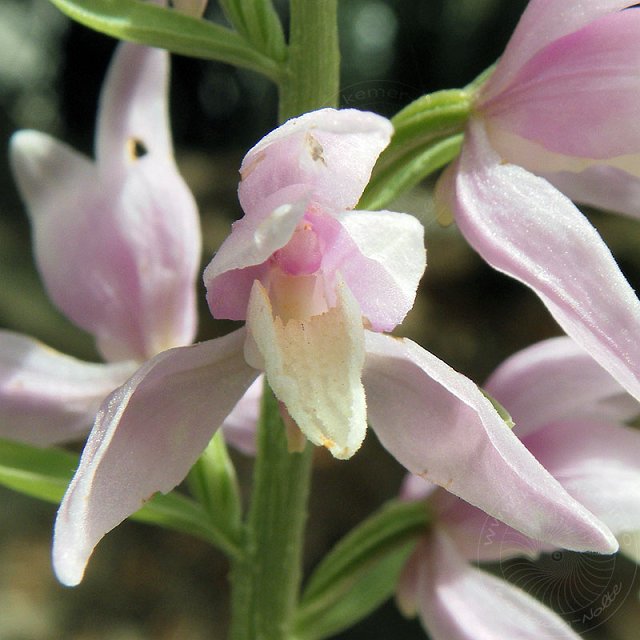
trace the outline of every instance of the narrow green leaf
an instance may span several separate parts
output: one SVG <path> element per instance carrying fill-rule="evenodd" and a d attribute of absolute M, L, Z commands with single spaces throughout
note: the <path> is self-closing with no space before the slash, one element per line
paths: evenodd
<path fill-rule="evenodd" d="M 219 0 L 219 3 L 228 19 L 246 40 L 252 44 L 260 51 L 271 58 L 280 62 L 285 60 L 287 51 L 282 24 L 271 0 Z"/>
<path fill-rule="evenodd" d="M 60 449 L 51 448 L 43 449 L 5 440 L 0 440 L 0 484 L 19 492 L 45 501 L 59 504 L 78 464 L 78 456 Z"/>
<path fill-rule="evenodd" d="M 424 149 L 407 150 L 405 154 L 383 168 L 375 172 L 358 204 L 358 209 L 369 210 L 379 210 L 384 208 L 396 198 L 416 185 L 423 179 L 455 159 L 459 153 L 464 137 L 460 134 L 439 140 Z"/>
<path fill-rule="evenodd" d="M 472 105 L 472 92 L 465 90 L 448 90 L 423 96 L 406 107 L 392 118 L 395 131 L 390 144 L 381 155 L 376 165 L 371 179 L 358 205 L 360 209 L 382 209 L 399 195 L 451 161 L 459 153 L 463 131 L 470 116 Z"/>
<path fill-rule="evenodd" d="M 56 448 L 39 448 L 24 444 L 0 439 L 0 484 L 11 489 L 35 498 L 59 505 L 78 464 L 78 455 Z M 220 529 L 204 509 L 192 500 L 176 492 L 165 495 L 157 494 L 139 511 L 131 517 L 132 519 L 193 535 L 214 544 L 229 555 L 236 558 L 241 556 L 240 548 L 236 540 Z"/>
<path fill-rule="evenodd" d="M 429 517 L 426 505 L 421 502 L 409 502 L 391 501 L 345 536 L 323 560 L 313 573 L 303 594 L 298 613 L 300 624 L 304 626 L 304 620 L 312 620 L 314 616 L 328 614 L 329 610 L 336 606 L 374 566 L 390 554 L 394 553 L 422 534 L 428 525 Z"/>
<path fill-rule="evenodd" d="M 297 640 L 320 640 L 331 637 L 367 617 L 394 594 L 400 573 L 413 548 L 413 543 L 406 543 L 376 560 L 369 569 L 360 575 L 349 590 L 330 607 L 321 611 L 309 611 L 301 606 L 295 619 L 294 636 Z"/>
<path fill-rule="evenodd" d="M 142 44 L 164 48 L 172 52 L 188 56 L 216 60 L 260 72 L 277 82 L 281 72 L 280 66 L 276 61 L 253 48 L 243 37 L 234 31 L 212 22 L 190 16 L 158 5 L 132 0 L 49 0 L 69 17 L 90 28 L 114 37 Z"/>
<path fill-rule="evenodd" d="M 222 432 L 218 431 L 189 473 L 188 478 L 188 485 L 195 498 L 202 506 L 232 538 L 239 536 L 241 521 L 241 510 L 239 490 L 234 466 L 229 456 Z"/>
<path fill-rule="evenodd" d="M 165 495 L 157 494 L 137 512 L 131 516 L 131 519 L 142 522 L 189 534 L 211 543 L 232 558 L 236 559 L 242 557 L 242 551 L 238 540 L 239 535 L 232 536 L 227 532 L 226 527 L 220 527 L 202 507 L 189 498 L 175 491 Z"/>
<path fill-rule="evenodd" d="M 435 137 L 441 137 L 444 129 L 448 130 L 452 126 L 458 126 L 460 122 L 465 123 L 469 116 L 472 100 L 472 93 L 466 89 L 458 89 L 454 90 L 444 90 L 424 95 L 412 102 L 396 114 L 392 119 L 396 132 L 394 137 L 397 142 L 404 142 L 404 135 L 408 139 L 415 138 L 416 134 L 429 135 L 435 134 Z"/>

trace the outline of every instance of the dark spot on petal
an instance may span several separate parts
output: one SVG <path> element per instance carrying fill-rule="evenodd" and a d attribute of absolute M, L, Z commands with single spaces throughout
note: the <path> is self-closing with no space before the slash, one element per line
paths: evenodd
<path fill-rule="evenodd" d="M 324 153 L 323 148 L 319 141 L 311 134 L 307 133 L 305 137 L 305 143 L 307 144 L 312 160 L 316 162 L 320 162 L 326 166 L 326 161 L 324 157 Z"/>
<path fill-rule="evenodd" d="M 130 159 L 133 161 L 137 160 L 148 154 L 148 150 L 145 144 L 140 140 L 136 138 L 130 138 L 127 142 L 127 150 L 129 154 Z"/>

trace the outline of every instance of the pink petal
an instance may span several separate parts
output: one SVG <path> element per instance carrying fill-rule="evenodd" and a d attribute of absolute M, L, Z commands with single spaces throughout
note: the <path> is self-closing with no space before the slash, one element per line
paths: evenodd
<path fill-rule="evenodd" d="M 601 159 L 637 152 L 640 145 L 640 132 L 636 106 L 640 98 L 640 43 L 638 36 L 640 29 L 640 11 L 628 10 L 607 15 L 551 44 L 526 63 L 514 78 L 510 86 L 492 100 L 484 100 L 477 106 L 493 126 L 514 133 L 561 154 Z M 611 117 L 611 104 L 615 104 L 615 118 Z"/>
<path fill-rule="evenodd" d="M 182 481 L 217 429 L 258 374 L 245 363 L 242 353 L 245 336 L 244 328 L 222 338 L 187 347 L 165 351 L 143 365 L 129 381 L 113 393 L 103 404 L 86 445 L 76 474 L 61 504 L 55 526 L 53 556 L 55 571 L 61 582 L 71 586 L 79 583 L 94 547 L 104 535 L 137 510 L 158 491 L 166 493 Z"/>
<path fill-rule="evenodd" d="M 360 305 L 363 314 L 370 322 L 373 329 L 379 331 L 390 331 L 400 323 L 414 304 L 417 288 L 426 266 L 426 255 L 424 247 L 424 229 L 414 216 L 386 211 L 373 212 L 355 211 L 342 213 L 337 218 L 348 235 L 351 242 L 355 243 L 357 250 L 352 252 L 349 259 L 336 266 Z"/>
<path fill-rule="evenodd" d="M 418 583 L 421 569 L 422 557 L 422 545 L 419 544 L 409 557 L 402 570 L 397 582 L 395 598 L 396 603 L 402 614 L 407 617 L 413 617 L 417 615 L 417 607 Z"/>
<path fill-rule="evenodd" d="M 50 297 L 77 325 L 95 335 L 106 359 L 145 359 L 166 348 L 191 342 L 194 336 L 196 319 L 195 280 L 199 266 L 200 238 L 198 214 L 193 198 L 170 160 L 149 154 L 134 163 L 121 181 L 102 183 L 91 162 L 65 145 L 44 134 L 24 130 L 14 135 L 11 145 L 11 157 L 14 173 L 32 220 L 36 260 Z"/>
<path fill-rule="evenodd" d="M 530 0 L 499 62 L 493 75 L 482 91 L 484 99 L 492 98 L 510 84 L 523 65 L 539 51 L 554 41 L 580 29 L 600 17 L 635 4 L 628 0 L 573 0 L 569 5 L 566 0 Z"/>
<path fill-rule="evenodd" d="M 456 184 L 456 222 L 467 240 L 490 265 L 526 284 L 536 292 L 565 331 L 594 357 L 631 394 L 640 399 L 640 344 L 636 338 L 640 333 L 640 302 L 626 281 L 602 239 L 571 202 L 547 182 L 514 165 L 504 164 L 490 146 L 482 125 L 473 121 L 459 163 Z"/>
<path fill-rule="evenodd" d="M 422 477 L 410 473 L 405 476 L 399 494 L 400 499 L 410 501 L 426 500 L 426 499 L 439 489 L 438 485 L 433 484 Z"/>
<path fill-rule="evenodd" d="M 351 109 L 341 110 L 321 109 L 290 120 L 265 137 L 247 153 L 240 170 L 242 179 L 239 188 L 239 196 L 243 210 L 249 214 L 259 207 L 261 201 L 284 188 L 296 185 L 304 185 L 316 202 L 331 209 L 338 210 L 354 208 L 370 178 L 371 172 L 379 154 L 388 145 L 393 130 L 389 120 L 375 114 Z"/>
<path fill-rule="evenodd" d="M 640 432 L 636 429 L 619 425 L 581 420 L 553 424 L 525 439 L 526 446 L 572 495 L 604 522 L 616 535 L 640 529 Z"/>
<path fill-rule="evenodd" d="M 87 297 L 92 294 L 94 307 L 80 301 L 77 311 L 84 319 L 91 318 L 94 333 L 99 337 L 99 345 L 107 357 L 114 358 L 135 347 L 146 359 L 165 349 L 192 343 L 195 336 L 197 321 L 196 282 L 200 267 L 201 241 L 198 210 L 192 195 L 173 165 L 156 157 L 149 156 L 141 159 L 129 173 L 119 193 L 113 193 L 112 225 L 108 225 L 109 211 L 101 222 L 93 221 L 102 233 L 95 237 L 101 240 L 92 256 L 88 253 L 93 243 L 85 241 L 84 257 L 88 268 L 94 271 L 82 274 Z M 100 298 L 108 313 L 96 313 L 95 298 Z M 104 282 L 111 284 L 107 290 Z"/>
<path fill-rule="evenodd" d="M 306 187 L 297 185 L 273 194 L 257 204 L 251 215 L 246 215 L 240 220 L 234 223 L 231 232 L 205 270 L 203 277 L 207 292 L 207 300 L 213 317 L 244 321 L 251 290 L 254 281 L 266 273 L 266 262 L 273 253 L 284 246 L 290 240 L 297 225 L 304 215 L 309 201 Z"/>
<path fill-rule="evenodd" d="M 500 640 L 511 638 L 522 640 L 540 640 L 546 638 L 570 640 L 580 640 L 579 636 L 556 614 L 520 589 L 467 563 L 444 532 L 436 527 L 420 546 L 420 570 L 417 582 L 419 615 L 424 626 L 433 640 Z"/>
<path fill-rule="evenodd" d="M 256 450 L 256 436 L 264 383 L 264 375 L 259 375 L 223 422 L 224 439 L 236 449 L 249 456 L 255 456 Z"/>
<path fill-rule="evenodd" d="M 136 157 L 136 144 L 143 145 L 137 150 L 169 159 L 173 154 L 168 113 L 169 55 L 167 51 L 124 42 L 119 45 L 111 62 L 100 97 L 96 137 L 96 154 L 99 167 L 108 175 L 125 173 Z"/>
<path fill-rule="evenodd" d="M 505 407 L 515 422 L 514 431 L 521 439 L 545 425 L 567 418 L 584 417 L 624 422 L 640 413 L 640 405 L 628 396 L 623 389 L 588 353 L 569 338 L 561 337 L 544 341 L 517 353 L 501 364 L 483 386 L 485 390 Z"/>
<path fill-rule="evenodd" d="M 634 218 L 640 219 L 640 178 L 619 168 L 606 165 L 595 165 L 587 168 L 583 171 L 576 173 L 565 171 L 550 174 L 544 176 L 557 188 L 574 201 L 613 212 L 625 214 Z"/>
<path fill-rule="evenodd" d="M 500 520 L 442 490 L 432 500 L 432 506 L 438 514 L 438 521 L 446 531 L 461 555 L 470 562 L 503 562 L 513 557 L 536 559 L 542 552 L 549 552 L 555 549 L 555 545 L 533 539 L 506 524 Z"/>
<path fill-rule="evenodd" d="M 11 137 L 9 150 L 12 171 L 21 195 L 26 203 L 28 212 L 34 225 L 48 210 L 76 206 L 98 180 L 97 170 L 91 160 L 70 147 L 46 134 L 31 130 L 20 130 Z"/>
<path fill-rule="evenodd" d="M 315 203 L 310 203 L 298 185 L 278 192 L 261 204 L 256 216 L 247 215 L 233 226 L 233 230 L 205 271 L 204 277 L 210 308 L 216 318 L 245 319 L 250 290 L 255 280 L 265 278 L 270 268 L 269 258 L 289 241 L 302 216 L 311 223 L 327 247 L 322 257 L 321 270 L 328 289 L 326 293 L 330 305 L 334 304 L 333 286 L 338 273 L 349 286 L 360 305 L 363 314 L 375 330 L 391 330 L 401 322 L 413 304 L 418 283 L 426 266 L 422 225 L 412 216 L 391 212 L 343 212 L 335 215 L 319 210 Z"/>
<path fill-rule="evenodd" d="M 122 363 L 107 365 L 83 362 L 55 351 L 33 339 L 7 331 L 0 331 L 0 437 L 43 446 L 84 438 L 88 432 L 97 411 L 104 399 L 135 371 L 135 363 Z"/>
<path fill-rule="evenodd" d="M 532 537 L 566 548 L 612 552 L 617 546 L 609 531 L 578 503 L 574 501 L 531 455 L 506 425 L 476 385 L 412 342 L 366 331 L 367 356 L 363 376 L 367 399 L 369 421 L 383 445 L 410 471 L 444 487 L 449 491 Z"/>
<path fill-rule="evenodd" d="M 461 554 L 470 561 L 500 561 L 508 558 L 525 556 L 535 558 L 545 547 L 556 548 L 535 541 L 492 516 L 417 475 L 407 474 L 400 491 L 400 498 L 404 500 L 426 500 L 430 512 L 446 530 Z"/>

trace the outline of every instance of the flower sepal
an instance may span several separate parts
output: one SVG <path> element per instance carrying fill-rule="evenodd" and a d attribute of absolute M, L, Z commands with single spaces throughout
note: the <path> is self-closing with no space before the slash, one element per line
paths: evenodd
<path fill-rule="evenodd" d="M 53 447 L 45 449 L 21 443 L 0 439 L 0 485 L 28 496 L 55 504 L 60 502 L 72 478 L 78 463 L 78 456 L 62 449 Z M 241 554 L 238 544 L 212 518 L 205 508 L 183 494 L 174 491 L 164 495 L 156 494 L 138 511 L 129 517 L 134 520 L 189 534 L 209 542 L 232 557 L 237 557 Z"/>

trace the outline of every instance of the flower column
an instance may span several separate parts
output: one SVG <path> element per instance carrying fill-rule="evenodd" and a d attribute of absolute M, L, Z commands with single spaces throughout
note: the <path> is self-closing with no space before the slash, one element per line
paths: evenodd
<path fill-rule="evenodd" d="M 304 528 L 306 520 L 313 446 L 308 443 L 300 453 L 289 453 L 277 401 L 266 384 L 259 428 L 252 495 L 245 535 L 245 553 L 243 559 L 235 562 L 232 571 L 232 620 L 231 639 L 236 640 L 252 640 L 257 639 L 284 640 L 290 637 L 290 631 L 299 593 Z M 289 54 L 286 77 L 280 86 L 279 118 L 282 123 L 291 117 L 325 106 L 337 106 L 339 83 L 339 61 L 337 19 L 337 0 L 291 0 Z"/>

